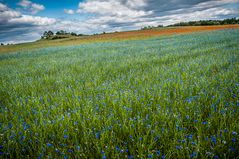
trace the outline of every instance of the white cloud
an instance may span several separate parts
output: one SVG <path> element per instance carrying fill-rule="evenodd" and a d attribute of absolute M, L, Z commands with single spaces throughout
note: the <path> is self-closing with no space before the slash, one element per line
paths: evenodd
<path fill-rule="evenodd" d="M 21 13 L 13 10 L 9 8 L 5 5 L 1 3 L 0 4 L 0 14 L 1 12 L 0 17 L 0 22 L 6 21 L 11 18 L 16 18 L 21 16 Z"/>
<path fill-rule="evenodd" d="M 8 10 L 8 7 L 5 5 L 1 3 L 0 4 L 0 10 L 1 12 L 4 11 Z"/>
<path fill-rule="evenodd" d="M 32 14 L 35 14 L 39 12 L 40 11 L 44 10 L 45 8 L 43 5 L 32 3 L 31 8 Z"/>
<path fill-rule="evenodd" d="M 18 5 L 23 7 L 26 8 L 30 6 L 31 6 L 32 2 L 28 0 L 21 0 L 18 4 Z"/>
<path fill-rule="evenodd" d="M 147 11 L 135 9 L 130 7 L 131 6 L 137 6 L 132 0 L 129 5 L 125 4 L 121 3 L 123 2 L 112 0 L 103 1 L 93 0 L 87 0 L 89 1 L 79 3 L 79 8 L 77 12 L 80 13 L 90 13 L 102 15 L 114 16 L 119 17 L 117 16 L 124 17 L 130 17 L 135 18 L 152 14 L 154 12 L 150 11 Z M 142 0 L 140 0 L 141 2 L 139 6 L 142 6 L 146 4 L 141 3 L 144 1 Z"/>
<path fill-rule="evenodd" d="M 147 0 L 127 0 L 126 5 L 132 8 L 136 8 L 135 9 L 147 6 Z"/>
<path fill-rule="evenodd" d="M 54 24 L 56 21 L 57 20 L 53 18 L 43 17 L 27 15 L 23 15 L 19 12 L 12 9 L 1 3 L 0 4 L 0 22 L 3 21 L 5 21 L 6 25 L 8 23 L 14 24 L 19 23 L 24 24 L 39 25 L 37 26 L 49 25 Z M 26 4 L 28 3 L 23 3 Z"/>
<path fill-rule="evenodd" d="M 29 10 L 32 14 L 36 14 L 41 11 L 45 9 L 44 5 L 39 4 L 31 2 L 32 1 L 26 0 L 22 0 L 17 4 L 22 7 L 26 10 Z"/>
<path fill-rule="evenodd" d="M 40 26 L 52 25 L 53 24 L 57 21 L 56 20 L 52 18 L 44 17 L 33 16 L 27 15 L 22 15 L 21 17 L 13 18 L 8 21 L 11 23 L 15 23 L 13 24 L 19 23 L 30 24 Z"/>
<path fill-rule="evenodd" d="M 64 13 L 72 15 L 75 14 L 75 11 L 71 9 L 64 9 Z"/>
<path fill-rule="evenodd" d="M 238 3 L 239 1 L 239 0 L 219 0 L 217 1 L 209 1 L 200 3 L 194 6 L 194 9 L 201 9 L 212 8 L 212 7 L 214 8 L 218 6 L 224 5 L 232 3 Z"/>

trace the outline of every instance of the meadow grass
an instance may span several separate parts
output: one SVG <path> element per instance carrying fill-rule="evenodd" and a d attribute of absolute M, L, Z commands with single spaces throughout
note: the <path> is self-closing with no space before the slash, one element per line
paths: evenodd
<path fill-rule="evenodd" d="M 135 158 L 236 158 L 239 154 L 239 35 L 239 30 L 235 29 L 228 30 L 163 37 L 131 41 L 83 44 L 78 46 L 56 47 L 35 50 L 0 54 L 0 158 Z"/>

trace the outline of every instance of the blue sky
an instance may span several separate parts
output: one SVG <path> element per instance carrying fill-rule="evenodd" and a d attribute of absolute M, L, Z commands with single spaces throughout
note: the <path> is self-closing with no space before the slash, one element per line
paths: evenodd
<path fill-rule="evenodd" d="M 32 2 L 38 4 L 44 5 L 45 9 L 38 13 L 37 15 L 42 16 L 50 17 L 52 18 L 56 18 L 67 17 L 67 14 L 63 14 L 65 8 L 76 10 L 78 8 L 78 4 L 82 1 L 76 0 L 41 0 L 34 0 L 30 2 Z M 4 2 L 3 3 L 11 8 L 15 8 L 16 9 L 21 7 L 17 4 L 21 1 L 19 0 L 0 0 L 0 2 Z"/>
<path fill-rule="evenodd" d="M 188 21 L 210 19 L 222 19 L 235 17 L 239 18 L 239 0 L 0 0 L 0 43 L 16 43 L 32 41 L 39 39 L 42 34 L 45 30 L 51 30 L 55 32 L 59 30 L 64 30 L 77 33 L 90 34 L 103 32 L 120 31 L 136 29 L 146 26 L 151 25 L 155 26 L 160 25 L 168 25 L 184 21 Z"/>

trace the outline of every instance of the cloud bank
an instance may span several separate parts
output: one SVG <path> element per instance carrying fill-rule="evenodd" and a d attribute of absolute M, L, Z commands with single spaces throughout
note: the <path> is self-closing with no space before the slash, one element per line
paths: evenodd
<path fill-rule="evenodd" d="M 54 24 L 57 20 L 52 18 L 35 16 L 29 15 L 25 15 L 18 11 L 12 9 L 5 5 L 1 3 L 0 4 L 0 42 L 9 43 L 13 43 L 26 42 L 38 39 L 41 35 L 42 29 L 46 28 Z"/>

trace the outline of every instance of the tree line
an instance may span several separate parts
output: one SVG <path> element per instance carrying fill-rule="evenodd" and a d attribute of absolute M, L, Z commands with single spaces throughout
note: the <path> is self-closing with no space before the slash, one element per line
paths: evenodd
<path fill-rule="evenodd" d="M 222 25 L 235 24 L 239 24 L 239 19 L 235 18 L 229 18 L 231 19 L 217 20 L 204 20 L 196 21 L 182 22 L 171 25 L 168 26 L 198 26 L 213 25 Z"/>
<path fill-rule="evenodd" d="M 63 30 L 57 31 L 55 34 L 54 32 L 49 30 L 50 31 L 45 31 L 41 37 L 41 39 L 57 39 L 66 38 L 70 36 L 84 36 L 84 34 L 77 34 L 73 32 L 68 32 Z"/>

